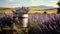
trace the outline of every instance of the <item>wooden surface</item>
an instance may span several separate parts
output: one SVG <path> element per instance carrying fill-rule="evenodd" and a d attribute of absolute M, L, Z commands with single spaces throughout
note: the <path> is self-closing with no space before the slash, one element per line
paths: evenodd
<path fill-rule="evenodd" d="M 17 33 L 15 29 L 9 28 L 3 28 L 2 30 L 6 31 L 6 34 L 18 34 Z M 18 28 L 17 30 L 21 30 L 26 32 L 23 34 L 28 34 L 28 30 L 30 29 L 27 28 Z M 14 33 L 12 33 L 12 32 L 13 32 Z"/>

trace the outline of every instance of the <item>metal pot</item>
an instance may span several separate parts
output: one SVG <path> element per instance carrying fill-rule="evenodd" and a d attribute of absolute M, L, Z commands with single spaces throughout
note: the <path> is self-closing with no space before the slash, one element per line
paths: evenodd
<path fill-rule="evenodd" d="M 28 14 L 23 14 L 22 17 L 23 17 L 22 22 L 22 27 L 27 27 L 28 23 Z"/>

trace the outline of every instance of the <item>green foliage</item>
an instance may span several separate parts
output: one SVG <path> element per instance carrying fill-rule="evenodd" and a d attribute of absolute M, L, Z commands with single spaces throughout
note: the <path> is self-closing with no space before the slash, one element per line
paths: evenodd
<path fill-rule="evenodd" d="M 13 30 L 14 28 L 18 34 L 24 34 L 24 30 L 23 32 L 20 28 L 18 31 L 18 28 L 16 24 L 14 22 L 13 26 Z"/>
<path fill-rule="evenodd" d="M 30 24 L 29 29 L 29 34 L 33 34 L 37 31 L 38 27 L 37 22 L 34 21 Z"/>
<path fill-rule="evenodd" d="M 17 30 L 17 33 L 19 34 L 23 34 L 25 33 L 21 30 Z"/>
<path fill-rule="evenodd" d="M 34 21 L 30 24 L 29 29 L 36 29 L 37 27 L 37 23 Z"/>

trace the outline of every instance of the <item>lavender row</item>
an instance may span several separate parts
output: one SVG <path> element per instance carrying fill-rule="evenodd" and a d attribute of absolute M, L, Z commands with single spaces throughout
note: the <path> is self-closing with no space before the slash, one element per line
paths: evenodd
<path fill-rule="evenodd" d="M 34 30 L 31 32 L 36 31 L 33 33 L 37 33 L 42 34 L 40 33 L 44 34 L 42 33 L 46 34 L 49 33 L 47 34 L 52 34 L 57 33 L 55 34 L 60 33 L 60 14 L 29 14 L 29 20 L 28 20 L 30 24 L 34 21 L 38 24 L 38 29 L 36 30 Z"/>

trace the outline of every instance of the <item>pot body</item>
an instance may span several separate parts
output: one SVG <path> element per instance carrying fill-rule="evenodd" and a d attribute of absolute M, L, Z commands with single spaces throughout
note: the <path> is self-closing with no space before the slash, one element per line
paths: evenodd
<path fill-rule="evenodd" d="M 23 23 L 22 27 L 27 27 L 28 23 L 28 14 L 24 14 L 22 15 L 23 19 L 22 23 Z"/>

